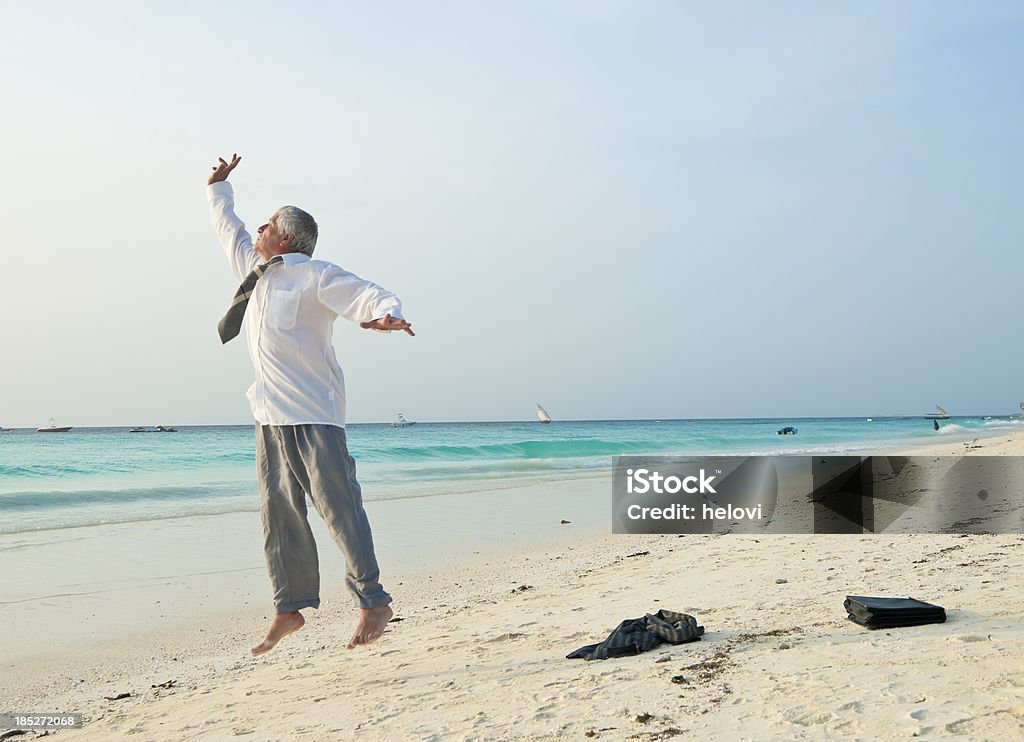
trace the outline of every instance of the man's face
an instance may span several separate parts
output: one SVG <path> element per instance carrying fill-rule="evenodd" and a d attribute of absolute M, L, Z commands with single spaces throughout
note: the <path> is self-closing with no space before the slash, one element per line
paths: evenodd
<path fill-rule="evenodd" d="M 254 250 L 261 258 L 265 262 L 276 255 L 291 252 L 291 246 L 294 238 L 290 236 L 285 236 L 279 229 L 276 222 L 277 217 L 276 212 L 268 221 L 258 229 L 258 237 L 254 245 Z"/>

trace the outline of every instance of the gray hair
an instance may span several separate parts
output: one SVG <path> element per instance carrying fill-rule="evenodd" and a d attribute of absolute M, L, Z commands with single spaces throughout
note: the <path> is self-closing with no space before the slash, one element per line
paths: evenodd
<path fill-rule="evenodd" d="M 318 227 L 313 217 L 308 213 L 294 206 L 283 206 L 275 214 L 277 227 L 284 235 L 293 237 L 292 250 L 312 256 L 318 236 Z"/>

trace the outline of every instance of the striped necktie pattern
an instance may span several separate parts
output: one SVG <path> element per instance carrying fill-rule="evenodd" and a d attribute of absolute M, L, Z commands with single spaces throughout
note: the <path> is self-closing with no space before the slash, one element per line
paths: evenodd
<path fill-rule="evenodd" d="M 269 262 L 258 265 L 247 275 L 237 290 L 226 313 L 218 324 L 218 330 L 222 343 L 226 343 L 237 336 L 240 332 L 243 319 L 249 299 L 258 281 L 267 269 L 276 264 L 283 262 L 283 257 L 275 256 Z"/>

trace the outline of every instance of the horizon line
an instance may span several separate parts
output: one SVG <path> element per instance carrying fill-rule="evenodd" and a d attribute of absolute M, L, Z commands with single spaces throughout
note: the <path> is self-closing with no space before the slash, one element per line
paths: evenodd
<path fill-rule="evenodd" d="M 925 420 L 940 419 L 925 416 L 933 413 L 920 414 L 848 415 L 777 416 L 761 417 L 729 417 L 661 418 L 648 417 L 640 418 L 576 418 L 552 419 L 551 423 L 624 422 L 695 422 L 718 421 L 774 421 L 797 420 L 894 420 Z M 499 420 L 415 420 L 414 424 L 442 425 L 447 424 L 517 424 L 521 423 L 542 424 L 538 420 L 530 418 Z M 259 424 L 253 421 L 238 423 L 181 423 L 164 427 L 184 428 L 207 427 L 250 427 Z M 996 417 L 1011 418 L 1021 413 L 981 413 L 977 414 L 954 414 L 945 419 Z M 96 429 L 126 428 L 147 427 L 134 424 L 108 424 L 106 425 L 73 425 L 69 428 Z M 394 420 L 378 421 L 346 422 L 345 426 L 374 425 L 392 425 Z M 37 430 L 38 426 L 16 426 L 4 429 L 8 431 Z"/>

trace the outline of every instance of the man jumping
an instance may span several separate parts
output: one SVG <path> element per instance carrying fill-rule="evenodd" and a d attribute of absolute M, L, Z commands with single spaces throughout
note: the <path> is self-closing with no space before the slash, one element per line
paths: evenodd
<path fill-rule="evenodd" d="M 233 189 L 226 179 L 242 158 L 235 154 L 229 163 L 220 158 L 208 180 L 208 196 L 213 226 L 236 278 L 242 283 L 218 329 L 224 344 L 244 330 L 257 377 L 247 394 L 257 426 L 256 450 L 266 562 L 274 594 L 276 614 L 263 641 L 250 651 L 255 656 L 269 651 L 284 637 L 305 625 L 300 609 L 319 607 L 319 567 L 316 547 L 307 518 L 307 495 L 347 559 L 346 585 L 360 607 L 360 619 L 347 646 L 351 648 L 378 640 L 392 616 L 391 598 L 379 582 L 379 570 L 355 468 L 346 445 L 344 380 L 331 343 L 333 323 L 338 315 L 380 332 L 403 331 L 414 336 L 411 326 L 401 315 L 401 302 L 394 294 L 333 264 L 311 259 L 319 229 L 311 215 L 291 205 L 278 209 L 258 231 L 256 245 L 234 211 Z"/>

